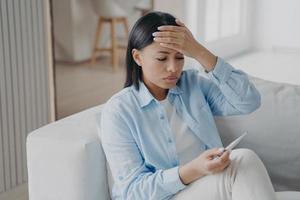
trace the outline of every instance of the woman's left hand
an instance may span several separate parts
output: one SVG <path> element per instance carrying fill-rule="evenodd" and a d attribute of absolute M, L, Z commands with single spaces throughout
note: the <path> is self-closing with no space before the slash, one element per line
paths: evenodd
<path fill-rule="evenodd" d="M 217 57 L 213 54 L 207 49 L 198 42 L 193 36 L 189 29 L 180 21 L 176 18 L 176 23 L 180 26 L 165 25 L 158 27 L 158 31 L 153 33 L 154 41 L 159 43 L 163 47 L 169 48 L 179 52 L 187 56 L 195 59 L 204 67 L 207 72 L 213 70 L 216 63 Z"/>
<path fill-rule="evenodd" d="M 176 23 L 180 26 L 165 25 L 158 27 L 158 31 L 153 33 L 154 39 L 155 42 L 159 42 L 161 46 L 175 50 L 187 56 L 191 57 L 196 58 L 197 53 L 199 50 L 200 45 L 195 39 L 190 31 L 182 22 L 177 19 L 176 18 Z"/>

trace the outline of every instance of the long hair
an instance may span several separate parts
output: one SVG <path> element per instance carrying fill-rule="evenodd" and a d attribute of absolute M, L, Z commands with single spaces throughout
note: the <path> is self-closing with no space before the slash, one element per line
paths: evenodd
<path fill-rule="evenodd" d="M 133 58 L 132 51 L 134 49 L 140 50 L 149 45 L 153 42 L 153 38 L 152 33 L 158 31 L 157 27 L 164 25 L 173 25 L 178 26 L 175 20 L 175 17 L 168 13 L 160 12 L 150 12 L 137 20 L 132 29 L 129 35 L 129 37 L 126 55 L 126 80 L 124 86 L 124 88 L 129 86 L 134 85 L 137 90 L 139 90 L 139 81 L 142 80 L 142 70 L 140 66 L 135 62 Z"/>

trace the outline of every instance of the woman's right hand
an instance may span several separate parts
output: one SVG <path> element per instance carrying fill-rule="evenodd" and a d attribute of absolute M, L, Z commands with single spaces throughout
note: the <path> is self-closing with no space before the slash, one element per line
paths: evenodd
<path fill-rule="evenodd" d="M 217 148 L 213 148 L 215 149 L 210 149 L 205 151 L 198 156 L 198 157 L 182 166 L 179 167 L 179 175 L 181 180 L 184 184 L 188 184 L 202 177 L 210 174 L 214 174 L 223 171 L 230 163 L 230 157 L 229 159 L 230 152 L 226 151 L 224 152 Z"/>
<path fill-rule="evenodd" d="M 210 149 L 205 151 L 192 161 L 193 165 L 200 176 L 206 176 L 204 175 L 214 174 L 223 171 L 230 163 L 230 157 L 229 159 L 230 152 L 228 151 L 223 152 L 223 150 L 216 148 L 212 149 Z"/>

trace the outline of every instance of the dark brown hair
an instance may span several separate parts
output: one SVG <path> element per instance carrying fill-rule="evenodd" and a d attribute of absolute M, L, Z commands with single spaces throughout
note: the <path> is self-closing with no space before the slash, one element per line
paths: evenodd
<path fill-rule="evenodd" d="M 157 27 L 164 25 L 174 25 L 178 26 L 175 20 L 175 17 L 168 13 L 160 12 L 150 12 L 137 20 L 132 29 L 129 35 L 126 57 L 126 69 L 127 67 L 126 75 L 126 80 L 124 86 L 124 88 L 129 86 L 134 85 L 137 90 L 139 90 L 139 80 L 142 80 L 142 70 L 140 66 L 134 61 L 132 54 L 132 50 L 135 49 L 140 50 L 149 45 L 153 42 L 153 38 L 152 33 L 157 31 Z"/>

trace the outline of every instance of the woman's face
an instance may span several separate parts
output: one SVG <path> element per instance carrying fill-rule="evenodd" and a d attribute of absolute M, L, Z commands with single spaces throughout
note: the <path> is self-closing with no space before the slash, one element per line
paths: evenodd
<path fill-rule="evenodd" d="M 171 49 L 160 46 L 159 43 L 153 42 L 153 43 L 140 50 L 133 49 L 132 54 L 134 59 L 137 64 L 141 66 L 142 70 L 143 78 L 144 83 L 153 90 L 165 89 L 169 89 L 175 86 L 177 81 L 180 77 L 184 63 L 184 55 L 181 53 Z"/>

